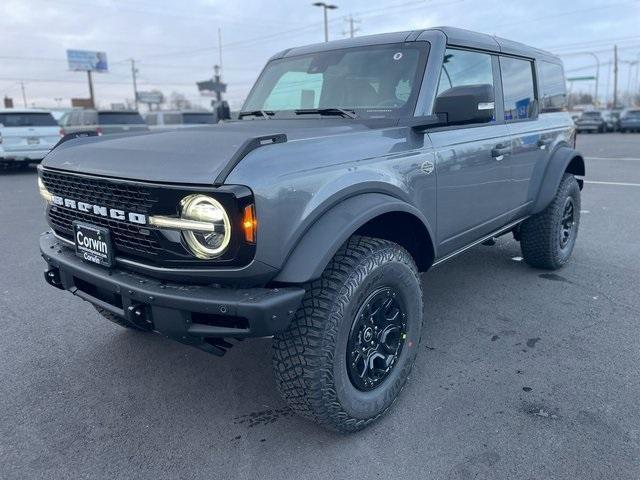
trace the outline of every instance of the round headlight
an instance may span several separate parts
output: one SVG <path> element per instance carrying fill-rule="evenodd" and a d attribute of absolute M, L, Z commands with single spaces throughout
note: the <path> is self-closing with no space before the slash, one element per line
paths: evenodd
<path fill-rule="evenodd" d="M 182 199 L 181 217 L 184 219 L 210 223 L 213 224 L 213 231 L 208 232 L 185 230 L 182 233 L 184 239 L 192 253 L 197 257 L 203 259 L 211 259 L 220 256 L 228 246 L 231 238 L 231 225 L 227 213 L 219 202 L 212 198 L 204 195 L 191 195 Z"/>

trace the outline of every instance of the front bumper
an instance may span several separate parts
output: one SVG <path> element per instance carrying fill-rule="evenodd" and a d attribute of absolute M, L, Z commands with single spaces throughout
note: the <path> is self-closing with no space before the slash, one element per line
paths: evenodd
<path fill-rule="evenodd" d="M 223 338 L 239 338 L 268 336 L 287 328 L 300 304 L 305 292 L 301 287 L 271 288 L 230 288 L 165 282 L 154 278 L 119 269 L 106 269 L 82 260 L 50 232 L 45 232 L 40 238 L 40 251 L 48 266 L 44 277 L 51 286 L 65 290 L 142 328 L 155 331 L 173 339 L 219 355 L 223 354 L 226 342 L 219 342 Z"/>
<path fill-rule="evenodd" d="M 603 125 L 601 124 L 586 123 L 580 124 L 581 123 L 576 123 L 576 129 L 579 131 L 597 131 L 602 128 L 603 128 Z"/>
<path fill-rule="evenodd" d="M 43 150 L 10 150 L 8 151 L 0 150 L 0 160 L 3 161 L 20 162 L 24 162 L 41 161 L 49 152 L 52 148 L 48 148 Z"/>

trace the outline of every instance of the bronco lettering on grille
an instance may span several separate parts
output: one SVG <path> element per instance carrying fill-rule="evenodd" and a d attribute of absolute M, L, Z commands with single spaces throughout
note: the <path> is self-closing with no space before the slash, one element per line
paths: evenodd
<path fill-rule="evenodd" d="M 123 210 L 106 207 L 78 201 L 61 197 L 54 194 L 51 198 L 53 204 L 63 207 L 100 216 L 123 221 L 127 220 L 132 223 L 144 225 L 147 224 L 147 219 L 146 215 L 132 212 L 126 212 Z"/>

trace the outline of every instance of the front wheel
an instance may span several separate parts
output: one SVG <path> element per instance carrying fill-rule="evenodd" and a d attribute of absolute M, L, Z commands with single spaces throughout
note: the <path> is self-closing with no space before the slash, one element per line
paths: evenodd
<path fill-rule="evenodd" d="M 422 328 L 422 291 L 418 271 L 410 254 L 397 244 L 376 238 L 354 236 L 337 252 L 320 279 L 311 283 L 295 318 L 287 330 L 273 337 L 273 365 L 278 389 L 293 411 L 334 431 L 351 432 L 365 427 L 385 413 L 395 401 L 406 382 L 417 354 Z"/>
<path fill-rule="evenodd" d="M 577 237 L 580 218 L 580 209 L 581 203 L 579 186 L 574 176 L 565 173 L 555 196 L 550 204 L 541 212 L 530 217 L 521 224 L 519 235 L 524 260 L 531 266 L 538 268 L 553 270 L 562 267 L 570 259 Z"/>

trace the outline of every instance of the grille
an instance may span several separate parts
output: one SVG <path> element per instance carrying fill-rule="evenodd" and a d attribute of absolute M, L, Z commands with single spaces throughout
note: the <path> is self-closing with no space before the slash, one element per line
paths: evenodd
<path fill-rule="evenodd" d="M 151 196 L 151 192 L 143 186 L 135 184 L 121 183 L 107 180 L 63 174 L 46 170 L 42 170 L 42 179 L 48 191 L 60 196 L 93 204 L 99 204 L 106 207 L 122 209 L 139 213 L 148 213 L 153 207 L 156 202 Z"/>
<path fill-rule="evenodd" d="M 48 191 L 61 197 L 117 209 L 144 214 L 149 214 L 157 202 L 152 196 L 151 192 L 142 185 L 119 183 L 107 180 L 69 175 L 43 170 L 42 175 L 43 182 Z M 58 234 L 69 239 L 73 237 L 73 221 L 81 221 L 109 229 L 116 252 L 147 257 L 157 257 L 163 250 L 157 240 L 157 232 L 140 227 L 130 223 L 59 206 L 52 206 L 49 210 L 49 219 L 52 227 Z"/>

